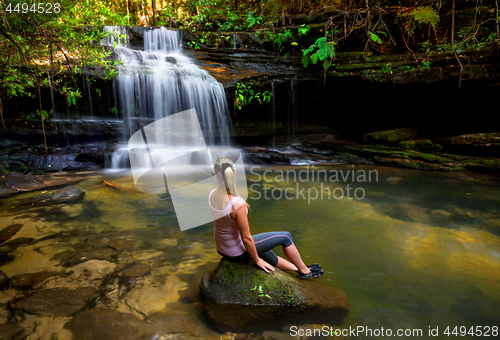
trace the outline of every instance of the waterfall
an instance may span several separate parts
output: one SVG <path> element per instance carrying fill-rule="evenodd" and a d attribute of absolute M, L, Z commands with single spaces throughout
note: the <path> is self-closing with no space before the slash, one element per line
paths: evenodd
<path fill-rule="evenodd" d="M 183 54 L 182 47 L 181 32 L 164 28 L 143 30 L 144 50 L 131 49 L 126 27 L 116 26 L 106 26 L 105 31 L 109 34 L 103 43 L 109 46 L 113 46 L 117 59 L 121 61 L 113 86 L 116 92 L 118 111 L 129 126 L 129 134 L 126 139 L 143 126 L 173 114 L 195 108 L 206 145 L 220 144 L 229 146 L 229 141 L 231 125 L 226 96 L 223 86 L 206 71 L 196 66 L 191 59 Z M 126 162 L 123 158 L 128 156 L 128 152 L 122 149 L 116 151 L 112 157 L 111 163 L 113 168 L 121 168 Z M 166 131 L 157 131 L 166 135 Z M 180 145 L 176 139 L 175 145 Z M 190 144 L 183 147 L 189 148 Z M 168 145 L 168 135 L 166 141 Z"/>

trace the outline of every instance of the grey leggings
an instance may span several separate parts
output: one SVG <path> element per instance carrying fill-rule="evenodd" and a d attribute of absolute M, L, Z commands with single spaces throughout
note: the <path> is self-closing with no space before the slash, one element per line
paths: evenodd
<path fill-rule="evenodd" d="M 285 231 L 281 231 L 277 232 L 269 232 L 257 234 L 252 236 L 254 240 L 255 246 L 260 258 L 261 258 L 272 265 L 276 266 L 278 262 L 278 258 L 276 254 L 270 249 L 272 249 L 280 245 L 286 247 L 292 245 L 293 241 L 292 237 L 290 233 Z M 250 255 L 247 251 L 241 255 L 234 257 L 228 256 L 219 252 L 219 254 L 231 261 L 242 261 L 250 259 Z"/>

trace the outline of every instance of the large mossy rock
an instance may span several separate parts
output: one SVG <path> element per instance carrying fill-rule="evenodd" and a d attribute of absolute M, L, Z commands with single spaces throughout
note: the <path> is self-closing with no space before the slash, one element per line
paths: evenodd
<path fill-rule="evenodd" d="M 285 325 L 308 323 L 327 323 L 332 325 L 341 324 L 342 320 L 348 313 L 348 300 L 345 292 L 324 285 L 311 279 L 299 280 L 292 274 L 277 269 L 269 274 L 257 267 L 253 261 L 237 263 L 222 259 L 214 271 L 204 274 L 200 284 L 200 291 L 205 311 L 213 326 L 221 331 L 257 331 L 263 329 L 278 329 Z"/>

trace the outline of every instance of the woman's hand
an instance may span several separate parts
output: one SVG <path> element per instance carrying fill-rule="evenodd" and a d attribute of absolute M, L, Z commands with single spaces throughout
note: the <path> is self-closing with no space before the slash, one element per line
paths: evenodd
<path fill-rule="evenodd" d="M 263 269 L 266 273 L 270 273 L 268 272 L 273 271 L 276 269 L 274 267 L 262 259 L 260 257 L 256 262 L 257 266 L 258 266 Z"/>

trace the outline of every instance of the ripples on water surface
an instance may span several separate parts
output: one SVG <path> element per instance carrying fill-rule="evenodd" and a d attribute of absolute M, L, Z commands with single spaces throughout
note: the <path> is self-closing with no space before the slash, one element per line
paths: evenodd
<path fill-rule="evenodd" d="M 342 327 L 354 326 L 356 317 L 366 309 L 380 308 L 402 312 L 426 327 L 500 325 L 500 177 L 491 175 L 476 175 L 477 180 L 465 173 L 442 173 L 367 166 L 332 165 L 308 167 L 309 170 L 354 170 L 378 170 L 378 182 L 373 175 L 371 182 L 347 181 L 311 181 L 299 183 L 299 189 L 306 188 L 303 196 L 297 193 L 296 183 L 276 176 L 289 169 L 300 170 L 307 167 L 271 167 L 246 173 L 249 185 L 254 184 L 248 200 L 251 205 L 249 219 L 252 233 L 281 230 L 290 231 L 306 263 L 320 262 L 326 273 L 317 281 L 346 291 L 350 301 L 350 312 Z M 203 338 L 220 338 L 219 334 L 207 327 L 200 309 L 198 283 L 203 273 L 214 268 L 219 258 L 214 246 L 212 224 L 183 232 L 179 230 L 169 195 L 152 195 L 136 191 L 130 173 L 105 173 L 89 173 L 77 186 L 86 192 L 84 200 L 73 204 L 44 205 L 29 203 L 29 199 L 41 191 L 1 199 L 0 223 L 3 227 L 19 223 L 24 225 L 13 238 L 34 238 L 16 249 L 0 268 L 10 277 L 21 274 L 46 272 L 54 273 L 42 288 L 99 286 L 107 291 L 107 299 L 100 299 L 97 307 L 113 307 L 124 313 L 134 313 L 140 319 L 147 315 L 184 315 L 190 326 L 183 330 L 163 328 L 163 333 L 180 332 Z M 70 338 L 69 331 L 63 327 L 70 317 L 47 318 L 29 315 L 18 322 L 36 337 L 49 339 L 54 332 L 62 338 Z M 322 199 L 307 201 L 307 189 L 328 189 L 340 196 L 340 189 L 346 190 L 347 183 L 354 188 L 363 188 L 365 196 L 363 200 L 335 199 L 325 191 Z M 288 198 L 264 200 L 264 187 L 269 198 L 273 189 L 275 197 L 290 187 Z M 19 292 L 11 288 L 3 292 L 0 303 L 5 304 Z M 93 260 L 98 269 L 94 274 L 80 270 L 83 264 Z M 124 189 L 116 191 L 98 181 L 102 178 Z M 106 275 L 119 279 L 109 281 L 105 288 L 102 284 Z M 267 169 L 267 181 L 258 177 Z M 2 311 L 1 317 L 5 323 L 9 313 Z M 133 270 L 141 271 L 140 276 L 134 276 Z M 35 322 L 40 322 L 39 327 L 33 331 Z"/>

